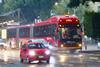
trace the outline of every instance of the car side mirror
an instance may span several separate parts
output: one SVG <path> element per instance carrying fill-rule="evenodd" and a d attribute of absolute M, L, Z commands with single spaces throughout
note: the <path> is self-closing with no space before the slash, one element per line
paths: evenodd
<path fill-rule="evenodd" d="M 46 46 L 47 49 L 50 49 L 48 48 L 50 47 Z"/>

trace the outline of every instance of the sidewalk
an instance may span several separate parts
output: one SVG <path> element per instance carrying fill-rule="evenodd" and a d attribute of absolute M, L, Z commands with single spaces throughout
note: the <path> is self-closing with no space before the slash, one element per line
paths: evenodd
<path fill-rule="evenodd" d="M 87 44 L 89 45 L 83 46 L 82 47 L 82 51 L 80 51 L 78 52 L 85 53 L 91 53 L 100 54 L 100 47 L 97 46 L 97 44 L 93 45 Z"/>
<path fill-rule="evenodd" d="M 96 50 L 100 50 L 100 47 L 97 46 L 97 44 L 91 45 L 92 44 L 88 44 L 85 46 L 83 45 L 82 47 L 82 51 L 87 51 L 85 50 L 89 51 L 93 50 L 91 51 Z"/>

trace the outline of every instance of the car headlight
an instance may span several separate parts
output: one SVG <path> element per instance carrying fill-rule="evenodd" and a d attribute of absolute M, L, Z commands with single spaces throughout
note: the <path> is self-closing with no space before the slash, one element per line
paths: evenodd
<path fill-rule="evenodd" d="M 37 54 L 33 51 L 29 51 L 29 55 L 31 56 L 35 56 Z"/>
<path fill-rule="evenodd" d="M 49 45 L 49 47 L 48 45 L 49 49 L 53 49 L 53 46 Z"/>
<path fill-rule="evenodd" d="M 46 53 L 44 54 L 49 55 L 50 53 L 50 51 L 48 50 L 44 52 Z"/>

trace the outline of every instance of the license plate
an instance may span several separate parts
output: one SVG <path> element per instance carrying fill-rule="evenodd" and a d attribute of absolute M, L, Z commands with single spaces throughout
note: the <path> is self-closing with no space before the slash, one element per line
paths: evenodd
<path fill-rule="evenodd" d="M 43 58 L 45 56 L 39 56 L 39 58 Z"/>

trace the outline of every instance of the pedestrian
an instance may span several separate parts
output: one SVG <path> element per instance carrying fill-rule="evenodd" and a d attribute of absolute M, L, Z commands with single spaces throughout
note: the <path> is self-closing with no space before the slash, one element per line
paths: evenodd
<path fill-rule="evenodd" d="M 85 43 L 85 50 L 87 50 L 87 45 Z"/>
<path fill-rule="evenodd" d="M 97 47 L 100 48 L 100 42 L 98 42 Z"/>
<path fill-rule="evenodd" d="M 10 40 L 9 46 L 11 50 L 11 48 L 12 44 Z"/>

